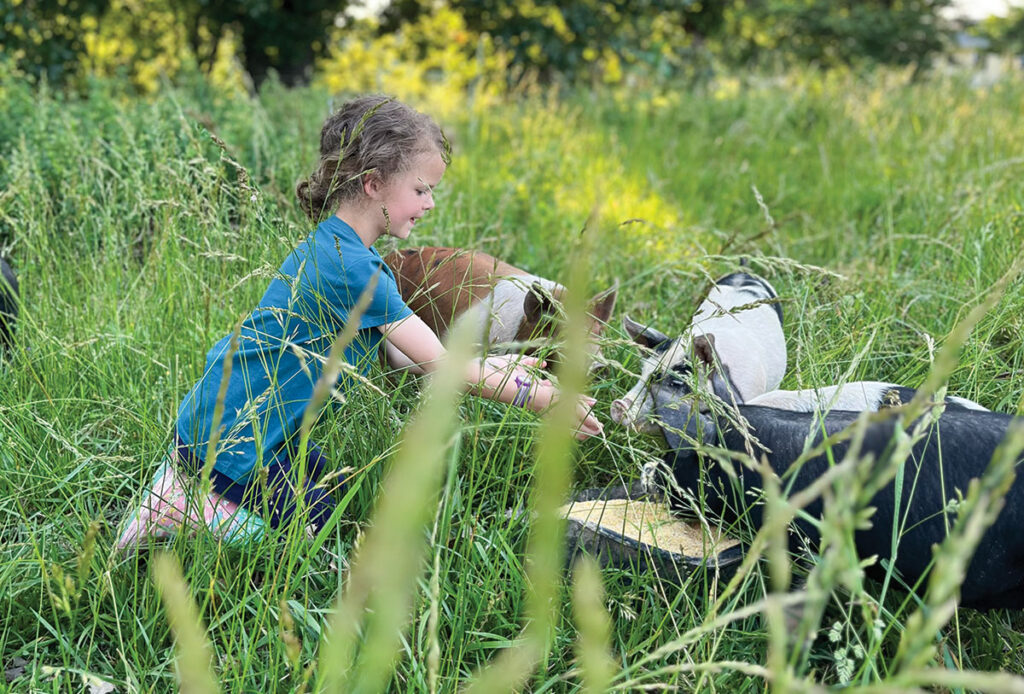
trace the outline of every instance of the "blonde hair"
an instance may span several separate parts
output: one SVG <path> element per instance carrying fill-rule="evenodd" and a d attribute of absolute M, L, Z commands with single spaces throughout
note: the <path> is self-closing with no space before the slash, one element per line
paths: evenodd
<path fill-rule="evenodd" d="M 363 194 L 363 176 L 371 172 L 385 182 L 408 169 L 419 155 L 435 151 L 440 154 L 446 165 L 450 160 L 450 145 L 440 128 L 430 117 L 415 110 L 394 98 L 382 95 L 367 95 L 350 100 L 325 121 L 321 132 L 320 160 L 316 169 L 309 178 L 298 183 L 295 190 L 300 206 L 314 222 L 333 212 L 340 203 L 356 199 Z"/>

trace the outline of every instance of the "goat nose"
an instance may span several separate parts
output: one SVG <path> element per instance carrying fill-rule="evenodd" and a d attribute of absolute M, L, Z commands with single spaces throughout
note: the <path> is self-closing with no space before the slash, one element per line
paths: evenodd
<path fill-rule="evenodd" d="M 632 401 L 626 398 L 614 400 L 610 406 L 610 413 L 612 420 L 618 424 L 623 424 L 627 423 L 627 413 L 632 404 Z"/>

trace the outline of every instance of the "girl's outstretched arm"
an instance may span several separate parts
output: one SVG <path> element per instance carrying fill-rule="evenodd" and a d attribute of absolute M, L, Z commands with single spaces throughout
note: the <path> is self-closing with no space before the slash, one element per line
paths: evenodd
<path fill-rule="evenodd" d="M 540 412 L 550 407 L 559 396 L 558 390 L 550 381 L 533 377 L 525 367 L 538 365 L 536 358 L 517 355 L 472 359 L 467 366 L 464 378 L 471 391 L 480 396 L 525 407 Z M 398 322 L 379 327 L 386 337 L 389 358 L 396 352 L 408 360 L 412 368 L 428 373 L 435 369 L 445 350 L 437 336 L 418 316 L 412 315 Z M 603 425 L 591 412 L 596 401 L 592 397 L 580 395 L 577 404 L 577 419 L 579 423 L 576 436 L 582 440 L 603 431 Z"/>
<path fill-rule="evenodd" d="M 404 370 L 419 375 L 427 373 L 419 364 L 415 364 L 407 355 L 396 347 L 388 338 L 383 340 L 387 364 L 393 369 L 397 369 Z"/>

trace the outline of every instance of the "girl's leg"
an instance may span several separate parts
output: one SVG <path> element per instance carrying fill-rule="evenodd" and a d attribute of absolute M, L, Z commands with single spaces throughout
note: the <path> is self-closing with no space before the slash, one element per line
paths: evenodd
<path fill-rule="evenodd" d="M 282 455 L 279 462 L 267 468 L 266 485 L 259 481 L 250 482 L 250 487 L 255 487 L 259 506 L 250 505 L 250 508 L 259 508 L 262 512 L 265 502 L 269 515 L 269 521 L 272 526 L 279 527 L 289 523 L 298 509 L 298 499 L 303 498 L 302 511 L 307 523 L 314 532 L 320 532 L 334 511 L 335 503 L 329 489 L 318 482 L 325 477 L 329 462 L 320 447 L 309 442 L 304 479 L 299 480 L 299 471 L 293 464 L 291 455 Z M 342 488 L 345 483 L 339 482 Z"/>
<path fill-rule="evenodd" d="M 321 530 L 334 511 L 335 504 L 331 494 L 331 489 L 344 489 L 344 482 L 339 480 L 336 484 L 321 485 L 320 481 L 326 478 L 329 462 L 320 447 L 310 441 L 307 445 L 307 456 L 303 479 L 299 481 L 299 471 L 293 463 L 293 455 L 288 451 L 281 451 L 277 457 L 277 461 L 266 467 L 266 476 L 256 475 L 244 485 L 215 470 L 211 474 L 212 487 L 220 496 L 261 517 L 272 527 L 279 528 L 290 522 L 299 507 L 298 500 L 302 497 L 304 522 L 315 533 Z M 186 467 L 197 474 L 202 464 L 195 460 L 184 446 L 179 446 L 179 455 L 186 463 Z"/>
<path fill-rule="evenodd" d="M 214 490 L 202 500 L 194 478 L 182 472 L 175 458 L 177 453 L 172 449 L 158 468 L 141 503 L 132 514 L 120 534 L 116 544 L 119 551 L 140 545 L 148 538 L 162 540 L 171 538 L 184 529 L 190 533 L 204 526 L 224 541 L 233 542 L 259 537 L 263 531 L 263 520 Z"/>
<path fill-rule="evenodd" d="M 170 539 L 184 529 L 192 533 L 203 526 L 225 541 L 232 543 L 255 539 L 263 535 L 267 520 L 272 527 L 279 527 L 289 522 L 297 510 L 300 493 L 304 500 L 303 512 L 312 531 L 317 532 L 323 528 L 336 506 L 328 490 L 316 483 L 324 476 L 328 462 L 321 449 L 313 443 L 309 443 L 305 479 L 300 486 L 291 458 L 283 455 L 280 462 L 269 466 L 266 484 L 256 479 L 244 485 L 215 470 L 211 472 L 211 493 L 201 500 L 196 482 L 201 466 L 178 441 L 179 446 L 169 452 L 157 470 L 142 502 L 133 513 L 118 538 L 117 548 L 123 550 L 140 545 L 150 538 L 161 540 Z M 262 516 L 265 508 L 269 513 L 266 522 Z"/>

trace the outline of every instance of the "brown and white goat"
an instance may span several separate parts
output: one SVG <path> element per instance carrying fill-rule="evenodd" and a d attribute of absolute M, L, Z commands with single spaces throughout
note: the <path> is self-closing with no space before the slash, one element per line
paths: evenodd
<path fill-rule="evenodd" d="M 535 352 L 538 346 L 552 338 L 557 328 L 559 307 L 565 288 L 557 282 L 532 274 L 482 252 L 442 247 L 419 247 L 394 251 L 383 259 L 394 273 L 400 293 L 412 310 L 442 338 L 456 319 L 468 312 L 478 330 L 477 341 L 488 350 Z M 611 315 L 616 300 L 618 283 L 616 281 L 611 288 L 597 295 L 589 306 L 591 338 L 599 336 Z M 590 357 L 595 357 L 600 352 L 595 339 L 591 339 Z"/>

